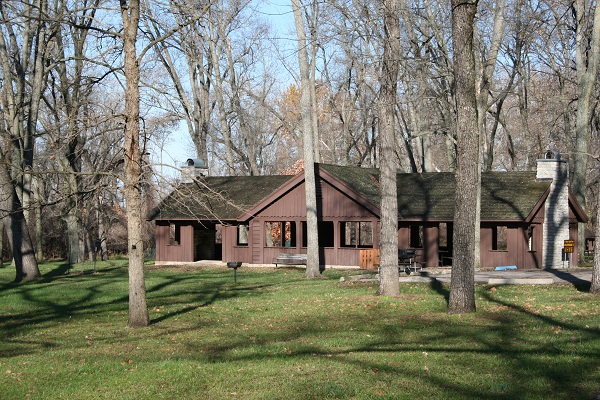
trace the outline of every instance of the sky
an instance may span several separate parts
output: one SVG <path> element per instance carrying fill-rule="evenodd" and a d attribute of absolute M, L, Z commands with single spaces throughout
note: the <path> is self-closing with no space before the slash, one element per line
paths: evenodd
<path fill-rule="evenodd" d="M 163 176 L 169 178 L 177 178 L 179 175 L 179 168 L 190 158 L 195 158 L 196 154 L 195 149 L 188 132 L 186 124 L 182 121 L 178 129 L 174 130 L 166 141 L 163 147 L 156 146 L 152 154 L 153 162 L 160 165 L 155 169 Z M 290 36 L 293 32 L 294 24 L 290 0 L 264 0 L 257 3 L 257 12 L 262 15 L 271 23 L 273 31 L 273 37 L 283 42 L 285 46 L 294 44 L 291 40 Z"/>

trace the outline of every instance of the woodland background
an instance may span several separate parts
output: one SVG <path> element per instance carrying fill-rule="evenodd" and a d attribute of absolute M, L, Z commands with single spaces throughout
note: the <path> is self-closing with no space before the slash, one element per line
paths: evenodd
<path fill-rule="evenodd" d="M 381 70 L 385 38 L 382 10 L 378 3 L 364 0 L 301 2 L 309 70 L 308 81 L 299 79 L 296 29 L 280 22 L 293 20 L 289 5 L 264 1 L 229 1 L 142 1 L 138 47 L 141 79 L 140 126 L 143 167 L 143 206 L 146 211 L 177 184 L 178 171 L 162 164 L 164 151 L 171 147 L 175 131 L 189 136 L 196 157 L 207 161 L 212 175 L 252 175 L 294 173 L 304 161 L 301 110 L 301 85 L 310 84 L 315 162 L 372 167 L 379 167 Z M 3 197 L 9 187 L 16 190 L 39 260 L 65 258 L 72 262 L 127 253 L 126 204 L 123 193 L 125 78 L 120 2 L 102 0 L 5 0 L 0 3 L 0 163 L 11 179 L 0 180 Z M 590 216 L 596 215 L 599 153 L 599 92 L 596 82 L 590 97 L 589 134 L 583 139 L 577 135 L 577 121 L 591 48 L 595 1 L 523 0 L 479 0 L 475 32 L 481 170 L 531 170 L 545 149 L 557 150 L 569 163 L 576 193 Z M 408 0 L 399 11 L 401 48 L 397 55 L 400 68 L 395 108 L 397 168 L 407 172 L 454 171 L 457 156 L 456 109 L 450 9 L 449 1 Z M 153 231 L 149 222 L 145 228 L 146 255 L 152 255 Z M 4 261 L 12 257 L 5 237 L 2 252 Z M 2 206 L 2 215 L 12 211 Z"/>

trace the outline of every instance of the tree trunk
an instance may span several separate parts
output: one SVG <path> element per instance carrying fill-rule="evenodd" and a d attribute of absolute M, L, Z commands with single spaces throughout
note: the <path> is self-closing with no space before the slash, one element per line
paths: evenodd
<path fill-rule="evenodd" d="M 101 255 L 101 260 L 104 261 L 108 260 L 108 253 L 106 239 L 106 231 L 104 217 L 101 211 L 102 201 L 101 203 L 101 198 L 98 198 L 97 207 L 98 232 L 97 240 L 99 241 L 99 248 Z"/>
<path fill-rule="evenodd" d="M 594 18 L 594 23 L 592 35 L 592 43 L 588 50 L 587 39 L 584 33 L 587 26 L 585 22 L 585 0 L 577 0 L 576 60 L 578 88 L 576 123 L 576 149 L 572 185 L 573 192 L 578 201 L 582 206 L 586 207 L 586 179 L 590 138 L 590 126 L 592 93 L 595 85 L 597 67 L 598 63 L 600 31 L 600 7 L 597 2 Z"/>
<path fill-rule="evenodd" d="M 477 223 L 478 194 L 480 165 L 479 160 L 479 142 L 477 120 L 476 78 L 473 39 L 475 17 L 477 10 L 477 1 L 452 0 L 452 35 L 454 43 L 454 70 L 456 90 L 458 150 L 456 177 L 456 187 L 453 244 L 454 244 L 454 261 L 451 279 L 451 289 L 449 303 L 449 314 L 474 312 L 476 309 L 474 291 L 474 271 L 477 258 L 475 253 L 479 227 Z"/>
<path fill-rule="evenodd" d="M 294 15 L 298 46 L 298 58 L 300 71 L 301 97 L 301 113 L 303 137 L 305 185 L 307 224 L 307 254 L 306 279 L 315 279 L 321 277 L 320 269 L 319 250 L 318 227 L 318 216 L 316 192 L 315 160 L 314 153 L 315 152 L 313 140 L 314 140 L 312 112 L 311 90 L 310 86 L 310 71 L 307 50 L 307 44 L 300 0 L 292 0 L 292 9 Z"/>
<path fill-rule="evenodd" d="M 124 161 L 125 173 L 123 190 L 125 194 L 128 238 L 129 268 L 129 327 L 141 327 L 149 325 L 149 316 L 147 306 L 143 258 L 143 246 L 142 229 L 143 223 L 141 189 L 141 165 L 142 161 L 139 140 L 139 108 L 140 97 L 139 86 L 140 72 L 136 49 L 136 39 L 139 23 L 140 5 L 138 0 L 120 0 L 123 25 L 124 59 L 124 68 L 126 81 L 125 100 L 125 124 Z"/>
<path fill-rule="evenodd" d="M 399 0 L 383 0 L 383 4 L 385 35 L 383 62 L 381 74 L 380 109 L 380 181 L 381 203 L 380 242 L 380 283 L 378 293 L 385 296 L 395 296 L 399 294 L 398 254 L 398 216 L 396 160 L 396 139 L 395 109 L 397 101 L 397 84 L 399 68 L 400 44 L 399 10 L 400 6 Z"/>
<path fill-rule="evenodd" d="M 586 96 L 591 100 L 593 93 L 593 89 L 597 79 L 597 72 L 600 60 L 600 1 L 597 1 L 594 12 L 594 20 L 587 72 L 589 80 L 586 80 L 586 87 L 580 89 L 580 96 Z M 594 267 L 592 275 L 592 284 L 590 292 L 596 294 L 600 293 L 600 252 L 597 248 L 594 255 Z M 580 128 L 579 110 L 580 106 L 578 101 L 577 134 L 577 138 L 585 133 L 589 138 L 590 132 L 590 124 L 591 110 L 587 107 L 587 119 L 581 118 L 581 123 L 585 125 Z M 596 245 L 600 244 L 600 194 L 597 201 L 597 214 L 595 231 L 595 241 Z M 580 1 L 577 6 L 584 2 Z M 600 183 L 598 187 L 600 190 Z"/>
<path fill-rule="evenodd" d="M 596 246 L 600 245 L 600 196 L 597 196 L 596 218 L 595 237 L 594 265 L 592 273 L 592 277 L 591 284 L 590 293 L 595 294 L 600 294 L 600 249 Z M 599 191 L 600 189 L 600 183 L 597 184 Z"/>
<path fill-rule="evenodd" d="M 4 162 L 5 158 L 1 156 L 0 169 L 0 215 L 7 233 L 12 250 L 16 271 L 15 282 L 28 281 L 37 279 L 41 276 L 38 265 L 21 204 L 11 179 L 7 164 Z"/>
<path fill-rule="evenodd" d="M 39 261 L 43 261 L 44 257 L 43 252 L 43 222 L 42 224 L 43 210 L 41 205 L 42 201 L 42 194 L 40 180 L 39 176 L 34 178 L 35 188 L 34 192 L 36 197 L 35 216 L 35 249 L 36 259 Z"/>
<path fill-rule="evenodd" d="M 96 258 L 93 244 L 92 243 L 88 229 L 85 229 L 83 233 L 84 233 L 85 243 L 85 247 L 87 248 L 88 252 L 88 259 L 91 261 L 95 261 Z"/>
<path fill-rule="evenodd" d="M 251 175 L 255 176 L 260 174 L 259 166 L 257 161 L 256 142 L 256 134 L 248 123 L 246 116 L 246 111 L 242 104 L 240 97 L 240 93 L 243 89 L 237 79 L 237 73 L 235 67 L 235 61 L 231 49 L 231 45 L 229 42 L 225 48 L 228 62 L 229 78 L 229 84 L 231 91 L 233 111 L 237 116 L 239 128 L 244 146 L 245 150 L 245 156 L 247 167 Z"/>
<path fill-rule="evenodd" d="M 590 149 L 592 102 L 593 91 L 597 78 L 598 62 L 600 55 L 600 2 L 596 2 L 592 32 L 591 43 L 588 50 L 588 44 L 585 32 L 587 25 L 584 17 L 586 0 L 577 0 L 576 5 L 577 10 L 576 49 L 576 59 L 578 90 L 576 120 L 576 144 L 573 177 L 571 186 L 574 194 L 580 205 L 587 209 L 587 180 L 588 160 Z M 578 250 L 580 259 L 583 259 L 584 230 L 585 226 L 580 223 L 579 232 L 579 241 L 581 245 Z"/>
<path fill-rule="evenodd" d="M 232 137 L 230 127 L 227 118 L 226 102 L 223 90 L 223 78 L 221 74 L 220 63 L 217 45 L 219 38 L 219 32 L 209 24 L 210 28 L 210 38 L 208 39 L 212 62 L 213 72 L 213 79 L 212 79 L 215 89 L 215 94 L 223 142 L 225 147 L 225 158 L 228 174 L 235 175 L 232 145 Z"/>
<path fill-rule="evenodd" d="M 0 224 L 0 266 L 1 268 L 3 266 L 3 262 L 4 240 L 3 241 L 4 235 L 4 228 L 3 224 Z M 0 192 L 1 194 L 1 190 Z"/>
<path fill-rule="evenodd" d="M 76 208 L 72 207 L 71 209 L 67 211 L 67 214 L 64 219 L 67 225 L 68 249 L 68 260 L 69 264 L 80 262 L 79 232 L 79 226 Z"/>
<path fill-rule="evenodd" d="M 488 104 L 489 93 L 492 86 L 492 81 L 503 36 L 505 22 L 504 13 L 506 0 L 498 0 L 495 5 L 494 24 L 492 37 L 487 57 L 483 53 L 480 66 L 481 71 L 477 93 L 477 112 L 479 134 L 483 151 L 483 166 L 486 171 L 491 171 L 494 158 L 494 149 L 495 139 L 492 135 L 488 135 L 486 127 L 486 115 L 489 107 Z M 480 60 L 476 56 L 475 61 Z"/>

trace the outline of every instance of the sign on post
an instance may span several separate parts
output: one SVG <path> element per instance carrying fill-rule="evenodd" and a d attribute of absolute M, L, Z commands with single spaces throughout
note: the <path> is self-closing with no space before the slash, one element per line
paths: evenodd
<path fill-rule="evenodd" d="M 564 240 L 564 252 L 567 253 L 573 253 L 574 251 L 574 240 Z"/>

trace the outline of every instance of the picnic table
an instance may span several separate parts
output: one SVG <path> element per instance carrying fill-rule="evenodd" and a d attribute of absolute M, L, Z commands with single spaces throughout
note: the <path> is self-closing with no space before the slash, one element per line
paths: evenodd
<path fill-rule="evenodd" d="M 402 248 L 398 250 L 398 259 L 399 271 L 401 267 L 408 276 L 412 272 L 421 271 L 422 267 L 420 263 L 416 261 L 417 249 L 413 248 Z"/>

